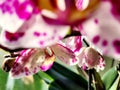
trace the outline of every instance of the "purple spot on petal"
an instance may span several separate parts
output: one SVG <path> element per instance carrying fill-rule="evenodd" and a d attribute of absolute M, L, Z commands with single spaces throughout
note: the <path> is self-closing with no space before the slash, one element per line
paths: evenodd
<path fill-rule="evenodd" d="M 41 33 L 37 32 L 32 33 L 35 35 L 33 36 L 39 37 L 41 35 L 39 34 Z"/>
<path fill-rule="evenodd" d="M 17 75 L 21 72 L 17 71 L 13 74 Z"/>
<path fill-rule="evenodd" d="M 113 40 L 113 45 L 117 53 L 120 53 L 120 40 L 115 40 L 114 42 Z"/>
<path fill-rule="evenodd" d="M 105 40 L 102 42 L 102 46 L 107 46 L 108 44 L 107 40 Z"/>
<path fill-rule="evenodd" d="M 51 64 L 47 66 L 42 66 L 39 68 L 43 71 L 46 71 L 51 68 L 53 64 Z"/>
<path fill-rule="evenodd" d="M 37 68 L 35 66 L 33 73 L 36 73 L 37 72 Z"/>
<path fill-rule="evenodd" d="M 14 13 L 13 12 L 11 7 L 8 3 L 4 2 L 5 3 L 0 4 L 0 8 L 2 11 L 2 13 L 8 12 L 10 14 Z"/>
<path fill-rule="evenodd" d="M 54 33 L 57 33 L 57 30 L 55 28 Z"/>
<path fill-rule="evenodd" d="M 22 69 L 21 72 L 22 73 L 25 71 Z"/>
<path fill-rule="evenodd" d="M 8 39 L 10 41 L 16 41 L 20 38 L 24 36 L 24 32 L 15 33 L 11 33 L 6 31 L 5 33 L 6 39 Z"/>
<path fill-rule="evenodd" d="M 97 25 L 98 23 L 98 19 L 94 19 L 94 21 Z"/>
<path fill-rule="evenodd" d="M 15 69 L 15 68 L 20 66 L 20 64 L 16 62 L 15 62 L 13 66 L 13 69 Z"/>
<path fill-rule="evenodd" d="M 92 41 L 95 45 L 96 44 L 99 42 L 100 38 L 100 35 L 99 37 L 98 35 L 94 37 Z"/>
<path fill-rule="evenodd" d="M 52 35 L 51 40 L 54 40 L 56 38 L 53 36 Z"/>
<path fill-rule="evenodd" d="M 31 11 L 28 11 L 29 6 L 31 9 L 33 8 L 33 7 L 31 3 L 29 2 L 25 2 L 23 3 L 22 3 L 17 6 L 16 6 L 15 10 L 16 8 L 16 12 L 19 17 L 19 18 L 23 19 L 27 19 L 31 16 L 32 10 Z"/>
<path fill-rule="evenodd" d="M 60 36 L 57 38 L 60 40 L 64 39 Z"/>
<path fill-rule="evenodd" d="M 30 74 L 26 73 L 24 74 L 27 76 Z"/>
<path fill-rule="evenodd" d="M 76 63 L 77 61 L 74 57 L 72 60 L 72 63 Z"/>
<path fill-rule="evenodd" d="M 48 34 L 45 32 L 44 31 L 43 36 L 46 36 Z"/>
<path fill-rule="evenodd" d="M 40 41 L 39 43 L 40 45 L 44 45 L 44 41 Z"/>
<path fill-rule="evenodd" d="M 82 68 L 83 70 L 87 70 L 89 68 L 85 65 L 83 65 Z"/>
<path fill-rule="evenodd" d="M 29 72 L 28 68 L 26 67 L 24 68 L 25 72 Z"/>
<path fill-rule="evenodd" d="M 15 72 L 15 69 L 12 69 L 11 73 L 12 71 L 12 73 Z"/>

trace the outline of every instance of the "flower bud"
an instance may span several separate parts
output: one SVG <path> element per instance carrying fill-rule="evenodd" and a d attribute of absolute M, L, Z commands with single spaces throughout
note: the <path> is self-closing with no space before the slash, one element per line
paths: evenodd
<path fill-rule="evenodd" d="M 79 60 L 79 64 L 78 62 L 79 67 L 86 67 L 90 69 L 91 68 L 96 68 L 97 70 L 101 69 L 99 70 L 103 70 L 105 65 L 104 59 L 103 58 L 101 54 L 97 51 L 91 47 L 87 47 L 85 48 L 84 46 L 82 49 L 81 47 L 80 54 L 78 56 Z"/>

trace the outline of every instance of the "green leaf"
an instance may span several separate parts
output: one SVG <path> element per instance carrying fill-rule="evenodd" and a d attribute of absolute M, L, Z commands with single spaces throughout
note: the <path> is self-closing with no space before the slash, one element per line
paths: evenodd
<path fill-rule="evenodd" d="M 5 90 L 7 81 L 8 74 L 0 69 L 0 90 Z"/>
<path fill-rule="evenodd" d="M 61 74 L 66 77 L 79 83 L 82 83 L 82 85 L 86 87 L 87 85 L 87 81 L 81 76 L 75 73 L 61 65 L 55 62 L 53 66 L 53 69 Z M 82 81 L 83 82 L 81 82 L 81 81 Z"/>
<path fill-rule="evenodd" d="M 22 79 L 19 79 L 15 80 L 14 89 L 12 90 L 48 90 L 48 84 L 46 84 L 46 82 L 37 75 L 33 75 L 33 80 L 34 78 L 33 82 L 29 82 L 29 79 L 28 82 L 30 83 L 26 84 Z"/>
<path fill-rule="evenodd" d="M 110 88 L 109 90 L 118 90 L 117 87 L 118 89 L 119 80 L 120 82 L 120 78 L 119 75 L 113 84 Z"/>
<path fill-rule="evenodd" d="M 31 82 L 29 82 L 29 79 L 28 81 L 29 83 L 25 83 L 22 79 L 15 79 L 14 88 L 13 90 L 36 90 L 34 88 L 34 84 Z"/>
<path fill-rule="evenodd" d="M 50 70 L 45 73 L 49 74 L 52 78 L 54 78 L 56 83 L 60 85 L 58 86 L 60 86 L 64 89 L 62 90 L 68 90 L 66 89 L 71 90 L 87 90 L 88 85 L 87 87 L 88 84 L 86 80 L 82 77 L 79 75 L 78 75 L 75 73 L 66 68 L 59 64 L 55 62 L 53 66 Z M 91 89 L 93 90 L 93 88 Z"/>
<path fill-rule="evenodd" d="M 39 75 L 40 79 L 41 78 L 48 83 L 50 83 L 54 81 L 54 78 L 53 78 L 44 72 L 40 71 L 36 74 Z"/>
<path fill-rule="evenodd" d="M 48 86 L 49 86 L 45 81 L 36 74 L 34 76 L 34 87 L 35 89 L 33 90 L 48 90 Z"/>
<path fill-rule="evenodd" d="M 65 89 L 61 88 L 55 81 L 53 82 L 49 85 L 49 90 L 63 90 Z"/>
<path fill-rule="evenodd" d="M 114 66 L 113 68 L 112 68 L 105 73 L 102 78 L 103 84 L 104 82 L 105 88 L 106 90 L 110 90 L 109 89 L 113 84 L 117 78 L 118 77 L 118 73 L 116 69 L 115 68 Z"/>
<path fill-rule="evenodd" d="M 95 69 L 93 69 L 92 72 L 94 78 L 96 90 L 105 90 L 105 86 L 104 85 L 98 72 L 97 73 Z"/>
<path fill-rule="evenodd" d="M 47 73 L 40 71 L 40 72 L 36 74 L 38 76 L 46 82 L 49 86 L 48 85 L 49 90 L 64 90 L 54 81 L 56 80 L 47 74 Z M 46 89 L 45 88 L 45 90 L 46 90 Z"/>

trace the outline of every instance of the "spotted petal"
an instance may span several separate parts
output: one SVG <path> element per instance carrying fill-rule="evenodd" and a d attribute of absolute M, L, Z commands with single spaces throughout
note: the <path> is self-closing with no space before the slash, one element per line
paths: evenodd
<path fill-rule="evenodd" d="M 81 36 L 73 36 L 75 37 L 70 37 L 65 39 L 65 43 L 67 47 L 68 48 L 72 50 L 74 52 L 79 52 L 82 46 L 82 43 Z"/>
<path fill-rule="evenodd" d="M 33 14 L 31 18 L 25 22 L 24 21 L 24 25 L 21 26 L 20 29 L 17 30 L 17 32 L 13 33 L 10 32 L 6 30 L 6 31 L 4 30 L 2 31 L 0 39 L 0 42 L 2 45 L 11 49 L 20 48 L 33 48 L 37 47 L 38 48 L 42 48 L 53 44 L 60 40 L 67 34 L 69 30 L 69 26 L 62 26 L 50 25 L 45 22 L 42 18 L 40 13 L 36 14 Z"/>
<path fill-rule="evenodd" d="M 94 49 L 90 47 L 85 47 L 81 48 L 81 49 L 78 56 L 79 61 L 78 66 L 84 68 L 82 69 L 90 68 L 88 69 L 92 68 L 96 68 L 98 70 L 103 70 L 105 66 L 105 62 L 102 56 L 99 52 Z"/>
<path fill-rule="evenodd" d="M 60 44 L 55 44 L 57 45 L 54 45 L 51 47 L 54 53 L 57 57 L 58 59 L 69 65 L 73 65 L 77 64 L 78 60 L 73 51 L 66 47 Z"/>
<path fill-rule="evenodd" d="M 0 0 L 0 26 L 1 26 L 3 30 L 7 30 L 11 32 L 15 32 L 16 31 L 21 27 L 24 22 L 25 21 L 30 18 L 33 11 L 34 6 L 31 1 L 32 0 L 21 0 L 23 1 L 19 0 Z"/>
<path fill-rule="evenodd" d="M 11 77 L 15 78 L 19 78 L 30 75 L 37 73 L 39 70 L 44 71 L 48 70 L 52 65 L 55 59 L 55 57 L 53 53 L 53 51 L 50 55 L 46 50 L 47 49 L 30 49 L 26 50 L 23 50 L 20 54 L 16 59 L 12 68 L 10 72 Z"/>
<path fill-rule="evenodd" d="M 83 26 L 83 30 L 86 34 L 86 35 L 90 41 L 92 41 L 93 44 L 97 47 L 102 50 L 102 53 L 111 57 L 118 58 L 116 59 L 120 58 L 120 27 L 119 29 L 120 24 L 119 20 L 115 18 L 114 14 L 111 12 L 112 6 L 112 5 L 109 0 L 105 0 L 105 1 L 103 0 L 98 9 L 94 14 L 93 12 L 93 16 L 82 25 Z"/>

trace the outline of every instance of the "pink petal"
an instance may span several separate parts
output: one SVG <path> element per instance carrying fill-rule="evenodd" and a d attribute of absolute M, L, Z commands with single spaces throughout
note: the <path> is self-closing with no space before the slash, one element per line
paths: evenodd
<path fill-rule="evenodd" d="M 100 56 L 100 53 L 94 49 L 90 47 L 85 47 L 81 48 L 81 49 L 78 56 L 79 62 L 78 61 L 78 66 L 84 68 L 82 69 L 87 69 L 90 68 L 88 69 L 92 68 L 96 68 L 98 70 L 103 70 L 105 66 L 105 62 L 102 56 L 101 54 Z"/>
<path fill-rule="evenodd" d="M 97 65 L 99 65 L 99 61 L 101 60 L 101 55 L 94 49 L 90 47 L 87 47 L 84 52 L 84 55 L 86 64 L 89 68 L 93 68 Z"/>
<path fill-rule="evenodd" d="M 81 67 L 85 65 L 85 60 L 84 57 L 85 57 L 84 54 L 86 47 L 82 47 L 80 50 L 79 55 L 77 56 L 79 60 L 78 62 L 78 66 Z M 87 66 L 85 66 L 85 67 L 86 67 Z"/>
<path fill-rule="evenodd" d="M 89 4 L 89 1 L 91 0 L 76 0 L 76 6 L 78 10 L 83 10 L 87 8 Z"/>
<path fill-rule="evenodd" d="M 38 14 L 33 14 L 31 18 L 25 22 L 23 23 L 25 24 L 21 26 L 20 29 L 16 30 L 18 31 L 14 33 L 10 33 L 9 30 L 3 31 L 2 31 L 0 39 L 0 42 L 2 45 L 11 49 L 20 48 L 43 48 L 47 46 L 49 46 L 57 42 L 63 38 L 64 38 L 64 37 L 68 32 L 70 27 L 69 26 L 57 25 L 58 26 L 54 25 L 50 25 L 45 22 L 42 18 L 40 13 L 36 13 Z"/>
<path fill-rule="evenodd" d="M 87 38 L 91 41 L 92 41 L 93 44 L 101 50 L 102 50 L 102 53 L 108 56 L 118 59 L 120 56 L 120 27 L 119 29 L 120 25 L 120 22 L 115 18 L 113 13 L 111 12 L 112 6 L 112 5 L 109 0 L 107 1 L 102 1 L 102 3 L 101 3 L 99 8 L 98 9 L 94 14 L 93 12 L 93 16 L 84 23 L 82 24 L 83 30 L 86 34 Z"/>
<path fill-rule="evenodd" d="M 58 59 L 69 65 L 73 65 L 77 64 L 78 61 L 73 51 L 64 46 L 60 44 L 55 44 L 57 45 L 54 45 L 51 47 L 54 53 L 57 57 Z"/>
<path fill-rule="evenodd" d="M 68 48 L 72 50 L 74 52 L 79 52 L 82 46 L 82 43 L 81 36 L 77 36 L 73 37 L 70 37 L 65 39 L 65 43 L 67 47 Z"/>
<path fill-rule="evenodd" d="M 39 70 L 45 71 L 49 69 L 53 63 L 55 59 L 55 55 L 54 57 L 53 52 L 50 56 L 49 53 L 44 49 L 27 49 L 29 50 L 24 50 L 19 54 L 21 55 L 17 57 L 12 68 L 10 72 L 11 77 L 15 78 L 19 78 L 30 75 L 37 73 Z"/>
<path fill-rule="evenodd" d="M 105 61 L 102 56 L 101 58 L 100 56 L 99 64 L 95 67 L 97 71 L 104 70 L 105 66 Z"/>

